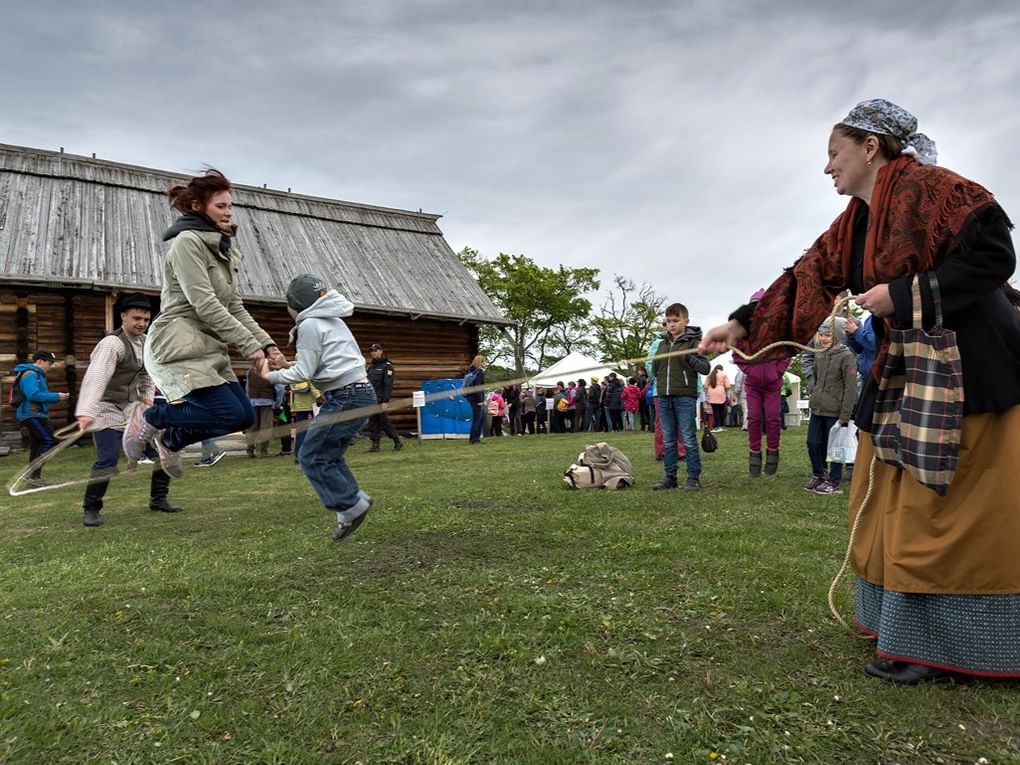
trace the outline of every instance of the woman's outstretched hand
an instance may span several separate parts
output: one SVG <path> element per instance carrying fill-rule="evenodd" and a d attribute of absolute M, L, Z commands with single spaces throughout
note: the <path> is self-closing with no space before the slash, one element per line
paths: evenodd
<path fill-rule="evenodd" d="M 735 320 L 731 320 L 726 324 L 717 326 L 706 333 L 698 346 L 698 352 L 703 355 L 723 353 L 738 340 L 746 336 L 746 332 L 741 324 Z"/>
<path fill-rule="evenodd" d="M 852 297 L 859 307 L 870 312 L 877 317 L 882 318 L 893 314 L 894 310 L 894 306 L 890 296 L 888 284 L 879 284 L 863 293 Z"/>

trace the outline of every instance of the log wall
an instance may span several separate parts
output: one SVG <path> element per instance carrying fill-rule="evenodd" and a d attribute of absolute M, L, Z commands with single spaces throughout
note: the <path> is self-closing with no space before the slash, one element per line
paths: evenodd
<path fill-rule="evenodd" d="M 48 374 L 48 387 L 54 391 L 77 391 L 88 365 L 91 350 L 109 329 L 119 325 L 119 318 L 112 315 L 114 301 L 112 294 L 93 291 L 0 286 L 0 433 L 9 434 L 18 430 L 14 414 L 6 404 L 8 391 L 13 378 L 9 373 L 19 361 L 29 358 L 39 347 L 52 351 L 58 358 Z M 478 325 L 424 318 L 416 319 L 359 311 L 347 321 L 367 361 L 369 345 L 379 342 L 397 370 L 393 398 L 409 398 L 425 379 L 461 377 L 478 348 Z M 290 359 L 295 348 L 288 346 L 288 334 L 293 322 L 281 304 L 261 304 L 248 302 L 245 307 L 274 339 Z M 51 406 L 51 420 L 59 427 L 73 419 L 73 397 L 69 402 Z M 408 409 L 390 415 L 399 431 L 408 432 L 416 429 L 415 412 Z M 246 359 L 234 355 L 234 369 L 242 378 L 248 366 Z"/>

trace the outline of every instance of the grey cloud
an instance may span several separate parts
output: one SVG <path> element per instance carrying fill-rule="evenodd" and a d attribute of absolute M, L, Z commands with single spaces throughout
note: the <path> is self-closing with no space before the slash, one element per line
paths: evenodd
<path fill-rule="evenodd" d="M 794 260 L 845 205 L 822 174 L 828 129 L 858 100 L 880 95 L 904 104 L 939 144 L 944 163 L 988 185 L 1015 216 L 1020 214 L 1020 184 L 1005 162 L 1020 139 L 1014 113 L 1020 66 L 1013 49 L 1020 34 L 1020 8 L 1004 0 L 973 4 L 952 0 L 907 4 L 860 0 L 851 6 L 807 0 L 658 2 L 397 2 L 219 3 L 156 7 L 108 2 L 62 5 L 42 0 L 9 13 L 0 32 L 0 69 L 7 101 L 0 117 L 0 141 L 88 153 L 182 172 L 213 163 L 238 180 L 317 195 L 443 213 L 442 226 L 452 246 L 525 253 L 542 264 L 591 265 L 655 285 L 662 293 L 688 301 L 702 325 L 714 323 Z"/>

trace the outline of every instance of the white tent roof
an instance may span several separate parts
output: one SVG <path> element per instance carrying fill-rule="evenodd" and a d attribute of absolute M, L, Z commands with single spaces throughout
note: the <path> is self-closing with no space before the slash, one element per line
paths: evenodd
<path fill-rule="evenodd" d="M 590 381 L 592 377 L 597 376 L 600 380 L 612 372 L 621 373 L 585 355 L 577 352 L 572 352 L 565 357 L 544 370 L 538 373 L 527 382 L 530 387 L 552 387 L 558 382 L 566 383 L 583 378 Z"/>

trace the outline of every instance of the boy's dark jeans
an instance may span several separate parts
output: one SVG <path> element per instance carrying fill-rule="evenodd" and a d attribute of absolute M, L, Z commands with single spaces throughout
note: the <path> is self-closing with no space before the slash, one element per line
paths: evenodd
<path fill-rule="evenodd" d="M 52 449 L 56 444 L 53 425 L 47 417 L 28 417 L 22 423 L 28 431 L 30 445 L 28 462 L 31 463 Z M 29 478 L 37 480 L 41 479 L 41 465 L 32 472 Z"/>
<path fill-rule="evenodd" d="M 345 461 L 344 456 L 348 447 L 367 422 L 368 414 L 341 421 L 331 421 L 336 416 L 347 411 L 376 404 L 376 396 L 371 384 L 365 382 L 350 385 L 323 393 L 325 400 L 310 429 L 306 432 L 297 456 L 302 469 L 326 510 L 332 512 L 343 512 L 355 506 L 359 501 L 357 481 Z"/>
<path fill-rule="evenodd" d="M 692 396 L 659 396 L 659 412 L 664 448 L 664 469 L 666 475 L 676 477 L 679 459 L 677 444 L 677 436 L 678 432 L 686 450 L 686 462 L 688 478 L 699 479 L 702 468 L 696 430 L 696 421 L 697 399 Z"/>

